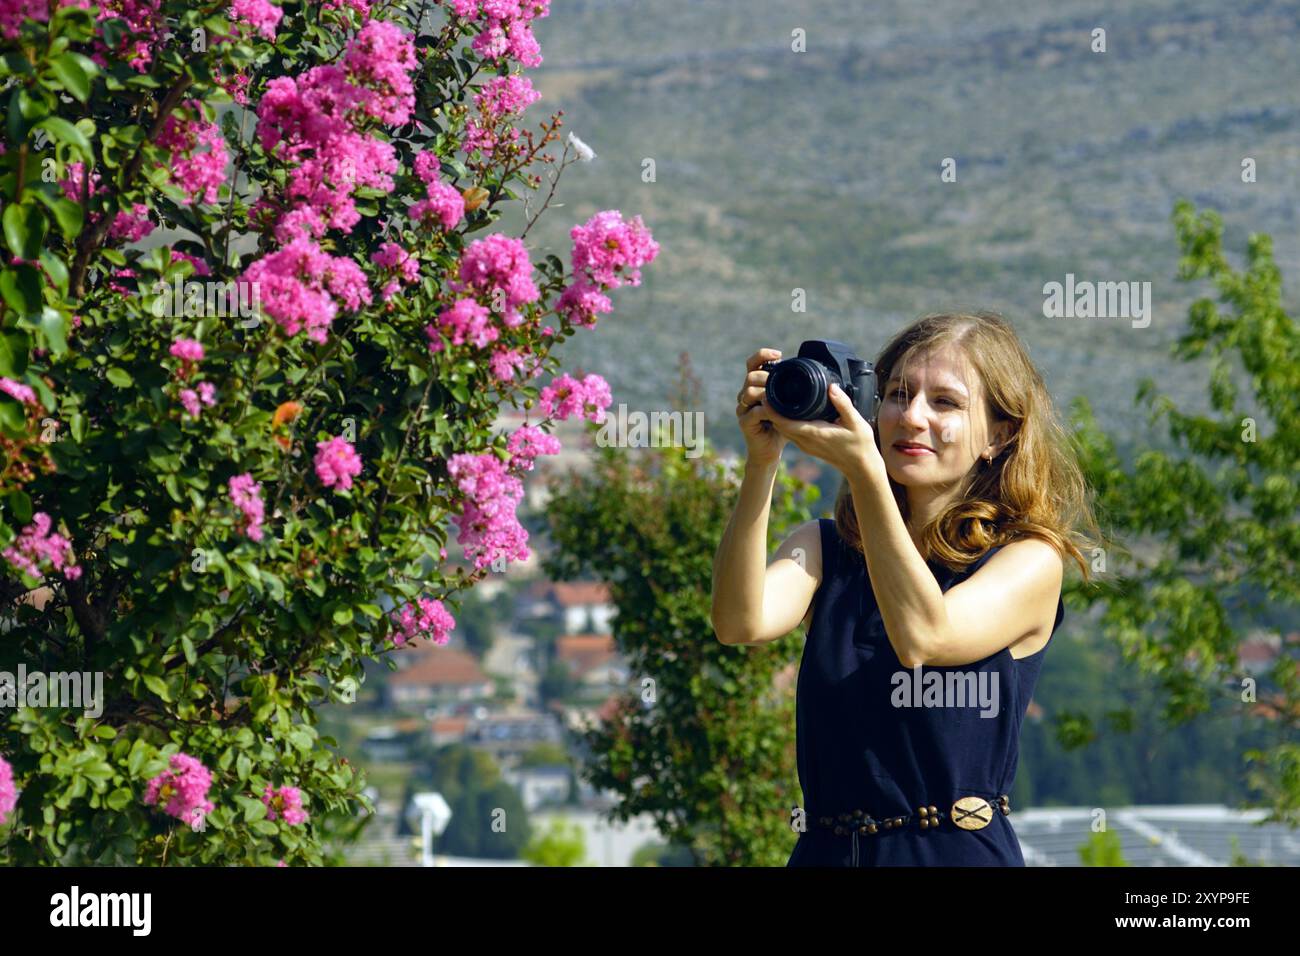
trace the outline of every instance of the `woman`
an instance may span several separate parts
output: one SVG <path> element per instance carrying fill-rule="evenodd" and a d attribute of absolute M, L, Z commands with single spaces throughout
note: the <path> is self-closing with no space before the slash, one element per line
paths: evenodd
<path fill-rule="evenodd" d="M 1084 482 L 1041 378 L 1009 324 L 993 313 L 929 315 L 897 334 L 875 362 L 881 401 L 875 427 L 863 419 L 840 389 L 831 388 L 837 422 L 786 420 L 763 403 L 767 373 L 758 367 L 781 353 L 766 348 L 751 356 L 736 411 L 749 450 L 739 500 L 715 560 L 712 621 L 722 643 L 752 646 L 778 640 L 802 623 L 807 629 L 796 694 L 798 771 L 805 804 L 793 814 L 798 837 L 789 866 L 1025 865 L 1007 814 L 1017 763 L 1019 729 L 1050 640 L 1065 614 L 1060 592 L 1067 555 L 1089 576 L 1072 525 L 1096 531 Z M 812 520 L 795 529 L 765 568 L 767 524 L 774 477 L 786 441 L 838 469 L 843 477 L 833 519 Z"/>

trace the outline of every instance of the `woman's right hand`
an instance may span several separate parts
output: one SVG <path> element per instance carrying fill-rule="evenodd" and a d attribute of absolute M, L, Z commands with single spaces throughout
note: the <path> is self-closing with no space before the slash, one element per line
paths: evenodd
<path fill-rule="evenodd" d="M 748 358 L 746 379 L 738 396 L 737 417 L 746 443 L 748 458 L 751 462 L 763 464 L 778 460 L 788 439 L 781 435 L 772 424 L 769 409 L 764 403 L 766 383 L 769 372 L 758 367 L 765 362 L 780 360 L 781 351 L 764 347 Z"/>

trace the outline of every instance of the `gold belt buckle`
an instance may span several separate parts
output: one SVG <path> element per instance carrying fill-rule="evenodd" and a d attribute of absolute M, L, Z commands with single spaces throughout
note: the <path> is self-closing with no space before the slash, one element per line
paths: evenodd
<path fill-rule="evenodd" d="M 993 818 L 993 807 L 988 801 L 981 797 L 972 795 L 958 798 L 952 806 L 951 819 L 957 827 L 967 830 L 978 830 L 987 826 Z"/>

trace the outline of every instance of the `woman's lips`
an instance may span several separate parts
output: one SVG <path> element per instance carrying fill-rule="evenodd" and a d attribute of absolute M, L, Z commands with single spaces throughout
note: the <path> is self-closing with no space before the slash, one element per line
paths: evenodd
<path fill-rule="evenodd" d="M 913 456 L 934 455 L 933 451 L 927 448 L 912 446 L 893 445 L 893 447 L 901 453 L 907 455 Z"/>

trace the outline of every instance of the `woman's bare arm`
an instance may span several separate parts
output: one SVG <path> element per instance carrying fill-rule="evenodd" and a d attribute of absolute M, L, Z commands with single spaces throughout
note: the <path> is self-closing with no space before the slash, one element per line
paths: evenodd
<path fill-rule="evenodd" d="M 803 619 L 821 579 L 820 525 L 816 519 L 802 524 L 779 547 L 770 566 L 766 559 L 766 541 L 772 489 L 779 460 L 769 465 L 749 464 L 744 475 L 737 504 L 717 551 L 714 564 L 711 619 L 719 642 L 730 645 L 756 645 L 779 639 L 794 630 Z"/>

